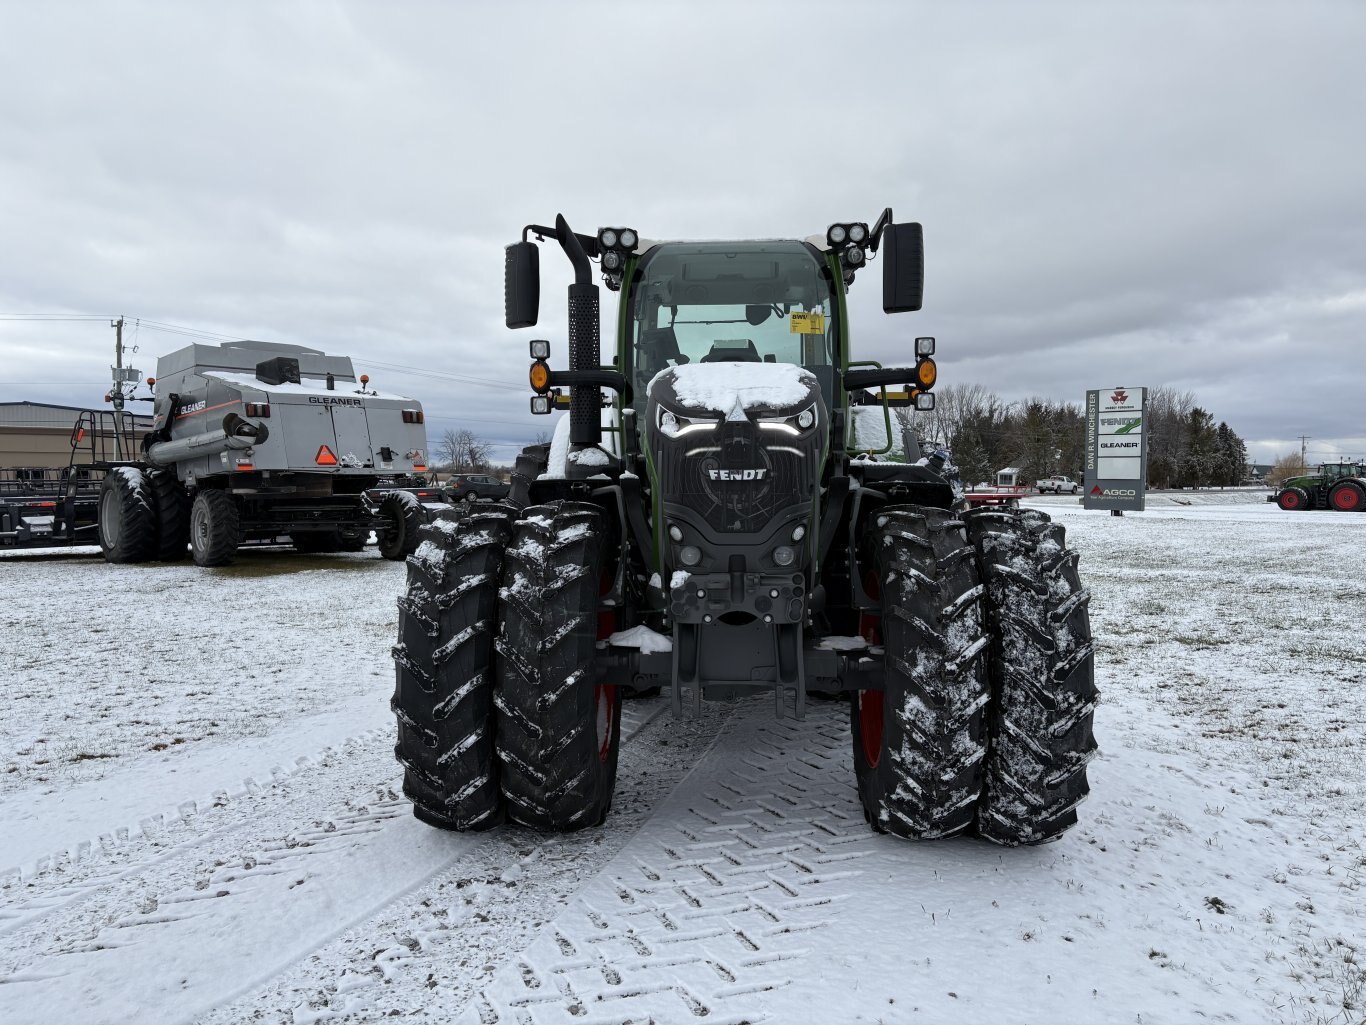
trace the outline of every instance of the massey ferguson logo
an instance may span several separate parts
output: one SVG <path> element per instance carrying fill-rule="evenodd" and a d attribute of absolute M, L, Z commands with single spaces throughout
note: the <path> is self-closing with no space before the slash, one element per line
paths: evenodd
<path fill-rule="evenodd" d="M 1090 493 L 1090 497 L 1111 498 L 1125 497 L 1129 498 L 1136 497 L 1136 491 L 1132 489 L 1109 488 L 1103 489 L 1098 485 L 1094 485 Z"/>
<path fill-rule="evenodd" d="M 728 481 L 752 481 L 764 479 L 767 473 L 767 468 L 759 468 L 755 469 L 734 470 L 724 469 L 708 469 L 708 475 L 711 480 Z"/>
<path fill-rule="evenodd" d="M 1122 404 L 1128 401 L 1127 391 L 1119 389 L 1112 394 L 1111 401 L 1115 404 Z"/>

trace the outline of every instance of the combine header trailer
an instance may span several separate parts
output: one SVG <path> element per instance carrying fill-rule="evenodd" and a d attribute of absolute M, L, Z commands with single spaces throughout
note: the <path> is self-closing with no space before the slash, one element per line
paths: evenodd
<path fill-rule="evenodd" d="M 890 208 L 873 224 L 843 221 L 808 239 L 653 243 L 620 226 L 577 235 L 560 216 L 553 228 L 531 224 L 506 252 L 506 322 L 510 328 L 533 327 L 538 320 L 540 239 L 554 237 L 575 270 L 568 297 L 568 369 L 552 369 L 550 341 L 530 341 L 533 414 L 568 408 L 568 425 L 552 445 L 526 449 L 515 473 L 513 497 L 531 503 L 474 502 L 423 528 L 423 558 L 410 560 L 395 652 L 399 757 L 417 817 L 443 828 L 469 831 L 510 819 L 546 831 L 601 824 L 613 800 L 622 694 L 661 686 L 678 716 L 697 711 L 703 701 L 768 697 L 778 715 L 804 716 L 808 694 L 848 695 L 858 789 L 869 822 L 878 830 L 922 840 L 968 832 L 1005 845 L 1053 841 L 1073 823 L 1087 787 L 1095 699 L 1087 599 L 1061 528 L 1039 512 L 1008 509 L 958 510 L 954 487 L 935 467 L 871 459 L 850 415 L 858 406 L 934 408 L 935 339 L 916 337 L 900 367 L 855 359 L 846 304 L 850 287 L 880 261 L 884 312 L 918 311 L 922 292 L 922 226 L 894 222 Z M 608 288 L 620 292 L 614 363 L 602 366 L 594 259 Z"/>

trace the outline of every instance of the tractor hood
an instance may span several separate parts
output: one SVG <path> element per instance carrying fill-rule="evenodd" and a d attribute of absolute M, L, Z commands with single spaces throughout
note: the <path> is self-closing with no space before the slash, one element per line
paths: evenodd
<path fill-rule="evenodd" d="M 802 367 L 786 364 L 728 361 L 684 365 L 666 368 L 654 377 L 648 387 L 651 402 L 670 412 L 690 417 L 705 416 L 727 420 L 781 416 L 796 413 L 808 407 L 821 396 L 816 376 Z"/>

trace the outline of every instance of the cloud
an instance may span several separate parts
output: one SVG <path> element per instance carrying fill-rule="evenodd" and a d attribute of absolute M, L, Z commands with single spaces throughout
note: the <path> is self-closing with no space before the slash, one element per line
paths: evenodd
<path fill-rule="evenodd" d="M 542 327 L 512 334 L 501 326 L 501 250 L 526 225 L 563 211 L 580 231 L 622 222 L 653 238 L 804 236 L 837 219 L 874 219 L 885 204 L 926 226 L 926 308 L 920 315 L 882 316 L 874 266 L 851 292 L 852 331 L 861 356 L 894 360 L 916 333 L 940 336 L 943 381 L 978 382 L 1010 399 L 1036 393 L 1071 399 L 1099 383 L 1185 387 L 1243 436 L 1271 448 L 1302 433 L 1346 443 L 1355 430 L 1366 273 L 1366 209 L 1360 201 L 1366 15 L 1350 6 L 912 5 L 804 3 L 401 5 L 319 3 L 260 6 L 32 5 L 9 8 L 0 49 L 0 89 L 9 98 L 0 139 L 0 312 L 124 313 L 236 336 L 305 342 L 358 359 L 506 383 L 502 388 L 376 368 L 386 386 L 421 398 L 436 424 L 487 429 L 505 457 L 547 423 L 527 414 L 525 337 L 548 336 L 564 354 L 564 261 L 547 251 Z M 6 397 L 87 403 L 105 389 L 112 337 L 102 322 L 43 324 L 0 322 Z M 139 329 L 142 362 L 185 339 Z"/>

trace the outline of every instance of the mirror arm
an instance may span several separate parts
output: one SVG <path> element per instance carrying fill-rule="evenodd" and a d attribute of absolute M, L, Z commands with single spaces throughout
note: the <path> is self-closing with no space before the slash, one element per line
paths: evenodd
<path fill-rule="evenodd" d="M 887 225 L 891 223 L 893 215 L 891 207 L 886 207 L 870 231 L 868 250 L 873 253 L 877 252 L 882 234 Z"/>

